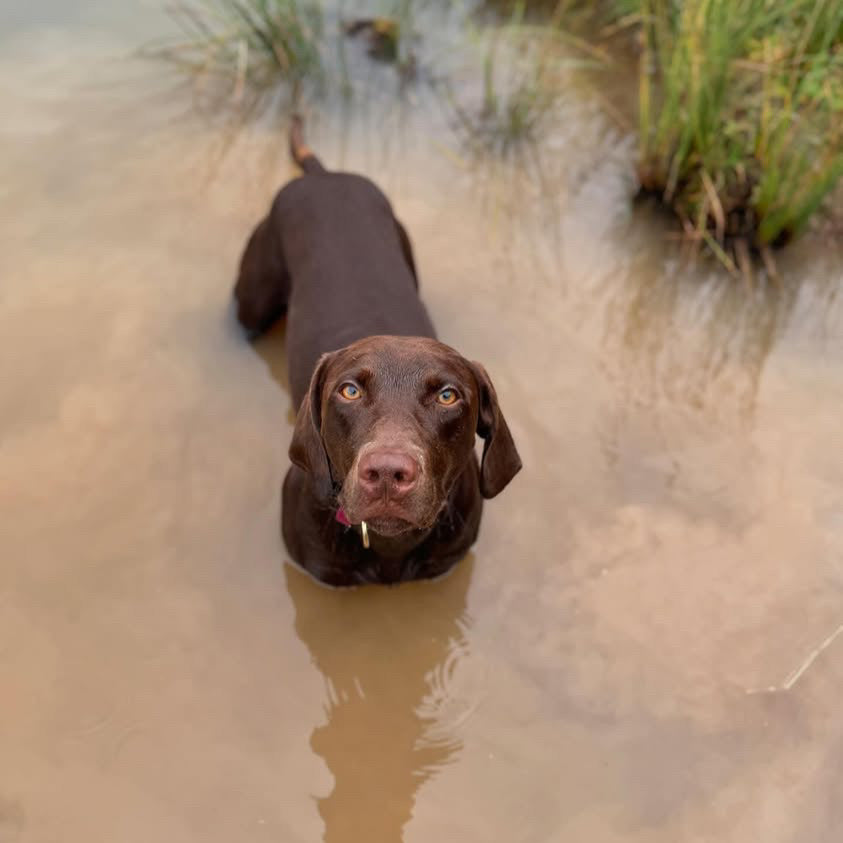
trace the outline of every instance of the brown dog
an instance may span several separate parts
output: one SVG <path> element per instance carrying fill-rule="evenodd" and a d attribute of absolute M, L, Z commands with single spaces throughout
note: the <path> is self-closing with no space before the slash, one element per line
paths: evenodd
<path fill-rule="evenodd" d="M 290 450 L 292 464 L 283 484 L 283 537 L 293 559 L 316 578 L 333 586 L 437 577 L 458 561 L 477 538 L 483 499 L 498 495 L 522 466 L 490 379 L 482 367 L 435 340 L 433 327 L 419 296 L 410 240 L 383 194 L 368 180 L 357 175 L 327 172 L 302 142 L 300 124 L 295 120 L 290 140 L 293 157 L 306 173 L 280 190 L 266 218 L 255 229 L 244 252 L 235 291 L 239 321 L 253 337 L 287 313 L 287 351 L 291 390 L 298 414 Z M 474 433 L 486 440 L 479 467 L 474 452 Z"/>

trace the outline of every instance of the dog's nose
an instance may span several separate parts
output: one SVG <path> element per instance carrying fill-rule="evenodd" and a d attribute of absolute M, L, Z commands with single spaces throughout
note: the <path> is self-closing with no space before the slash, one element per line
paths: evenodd
<path fill-rule="evenodd" d="M 373 499 L 385 497 L 398 500 L 409 494 L 417 484 L 419 472 L 419 463 L 408 454 L 396 451 L 377 450 L 368 452 L 361 458 L 358 468 L 358 480 L 366 495 Z"/>

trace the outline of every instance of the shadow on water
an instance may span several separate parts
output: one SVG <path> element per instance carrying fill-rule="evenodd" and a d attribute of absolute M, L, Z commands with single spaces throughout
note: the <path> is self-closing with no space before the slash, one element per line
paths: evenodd
<path fill-rule="evenodd" d="M 329 796 L 318 798 L 318 811 L 325 824 L 324 843 L 359 843 L 363 841 L 400 841 L 405 824 L 411 819 L 418 789 L 458 756 L 463 743 L 448 725 L 454 702 L 448 688 L 455 667 L 466 650 L 466 598 L 475 562 L 470 554 L 447 578 L 436 582 L 407 583 L 398 587 L 332 590 L 321 587 L 293 566 L 285 566 L 286 585 L 295 608 L 295 630 L 326 680 L 326 722 L 314 728 L 310 746 L 325 761 L 335 780 Z"/>

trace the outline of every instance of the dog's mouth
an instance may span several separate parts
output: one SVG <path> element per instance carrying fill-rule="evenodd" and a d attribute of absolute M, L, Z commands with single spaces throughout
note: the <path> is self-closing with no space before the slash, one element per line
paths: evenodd
<path fill-rule="evenodd" d="M 348 526 L 355 525 L 365 522 L 369 531 L 384 537 L 395 537 L 410 532 L 429 529 L 435 521 L 435 516 L 431 517 L 419 518 L 415 514 L 396 507 L 357 507 L 353 506 L 345 507 L 341 505 L 337 513 L 337 520 Z"/>
<path fill-rule="evenodd" d="M 362 519 L 370 530 L 384 537 L 395 537 L 411 531 L 419 529 L 419 527 L 410 521 L 403 518 L 392 516 L 374 516 L 376 517 Z"/>

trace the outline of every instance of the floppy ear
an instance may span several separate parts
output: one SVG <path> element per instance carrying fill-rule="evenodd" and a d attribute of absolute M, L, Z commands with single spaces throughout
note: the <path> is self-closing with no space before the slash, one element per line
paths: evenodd
<path fill-rule="evenodd" d="M 308 391 L 299 407 L 289 450 L 289 456 L 293 464 L 310 474 L 317 498 L 329 498 L 333 492 L 333 482 L 329 460 L 321 433 L 322 403 L 325 373 L 333 354 L 323 354 L 313 373 Z"/>
<path fill-rule="evenodd" d="M 485 440 L 480 471 L 480 491 L 484 498 L 493 498 L 502 491 L 523 466 L 505 419 L 500 410 L 495 390 L 484 367 L 478 363 L 471 363 L 477 381 L 479 398 L 477 434 Z"/>

